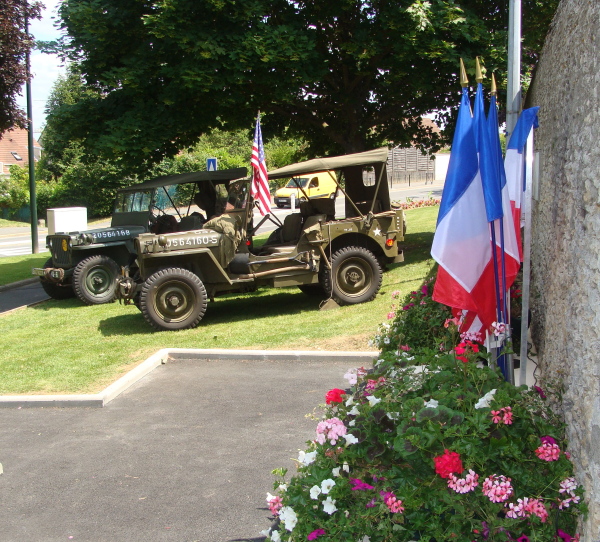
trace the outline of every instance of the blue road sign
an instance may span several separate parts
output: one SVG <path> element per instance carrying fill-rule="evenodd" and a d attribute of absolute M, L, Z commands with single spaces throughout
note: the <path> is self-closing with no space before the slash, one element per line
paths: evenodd
<path fill-rule="evenodd" d="M 207 171 L 217 171 L 218 167 L 217 160 L 217 158 L 207 158 Z"/>

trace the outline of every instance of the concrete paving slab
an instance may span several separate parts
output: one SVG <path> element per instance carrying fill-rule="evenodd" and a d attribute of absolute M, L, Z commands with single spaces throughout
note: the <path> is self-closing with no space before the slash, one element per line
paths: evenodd
<path fill-rule="evenodd" d="M 342 376 L 348 368 L 369 364 L 346 356 L 316 353 L 305 357 L 288 353 L 288 359 L 258 355 L 253 359 L 191 358 L 182 351 L 127 388 L 103 408 L 20 408 L 16 406 L 0 409 L 0 460 L 5 472 L 0 477 L 0 538 L 6 542 L 49 542 L 75 540 L 80 542 L 149 541 L 206 542 L 261 541 L 260 531 L 271 525 L 265 499 L 273 484 L 272 469 L 286 466 L 293 473 L 298 452 L 314 434 L 316 422 L 306 417 L 322 401 L 328 388 L 347 386 Z"/>

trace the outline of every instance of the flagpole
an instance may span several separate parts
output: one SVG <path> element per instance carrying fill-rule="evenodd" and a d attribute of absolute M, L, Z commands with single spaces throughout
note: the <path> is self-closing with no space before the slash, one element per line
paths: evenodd
<path fill-rule="evenodd" d="M 521 21 L 522 15 L 521 0 L 509 0 L 508 43 L 508 75 L 507 80 L 506 131 L 507 141 L 509 140 L 517 121 L 521 107 Z"/>

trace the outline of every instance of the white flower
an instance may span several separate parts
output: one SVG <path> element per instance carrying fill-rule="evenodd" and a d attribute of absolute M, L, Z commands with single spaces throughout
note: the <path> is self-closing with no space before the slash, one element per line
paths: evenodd
<path fill-rule="evenodd" d="M 384 344 L 388 345 L 389 343 L 390 345 L 390 340 L 387 336 L 385 339 L 384 337 Z"/>
<path fill-rule="evenodd" d="M 316 500 L 318 499 L 318 497 L 321 493 L 321 489 L 318 485 L 314 485 L 310 490 L 310 495 L 311 499 Z"/>
<path fill-rule="evenodd" d="M 356 405 L 354 405 L 352 409 L 349 412 L 348 410 L 348 415 L 355 416 L 357 416 L 359 413 L 359 411 Z"/>
<path fill-rule="evenodd" d="M 271 533 L 271 541 L 274 542 L 280 542 L 281 540 L 280 536 L 279 531 L 275 530 Z"/>
<path fill-rule="evenodd" d="M 350 406 L 354 404 L 353 397 L 354 396 L 350 396 L 345 403 L 345 406 L 349 407 Z"/>
<path fill-rule="evenodd" d="M 344 462 L 342 468 L 345 472 L 349 473 L 350 469 L 349 470 L 349 466 L 347 462 Z"/>
<path fill-rule="evenodd" d="M 370 538 L 366 535 L 361 539 L 357 541 L 359 542 L 371 542 Z"/>
<path fill-rule="evenodd" d="M 299 452 L 298 461 L 301 463 L 305 465 L 309 465 L 315 461 L 317 453 L 317 451 L 309 452 L 301 451 Z"/>
<path fill-rule="evenodd" d="M 358 443 L 358 438 L 357 438 L 353 435 L 349 433 L 347 433 L 344 437 L 348 445 Z"/>
<path fill-rule="evenodd" d="M 288 491 L 287 490 L 287 484 L 281 484 L 278 486 L 278 490 L 282 492 Z"/>
<path fill-rule="evenodd" d="M 347 425 L 350 427 L 351 427 L 355 426 L 356 422 L 355 420 L 350 420 Z"/>
<path fill-rule="evenodd" d="M 265 530 L 260 531 L 259 535 L 266 537 L 268 537 L 270 534 L 271 529 L 269 528 L 267 529 L 263 529 Z"/>
<path fill-rule="evenodd" d="M 332 473 L 334 477 L 339 477 L 340 475 L 340 467 L 337 467 L 332 469 Z"/>
<path fill-rule="evenodd" d="M 386 414 L 389 419 L 394 421 L 399 419 L 400 414 L 397 412 L 388 412 Z"/>
<path fill-rule="evenodd" d="M 431 399 L 429 401 L 425 402 L 424 406 L 428 408 L 437 408 L 439 404 L 439 403 L 437 400 Z"/>
<path fill-rule="evenodd" d="M 357 373 L 356 369 L 350 369 L 344 374 L 344 378 L 347 379 L 350 385 L 355 385 L 357 382 Z"/>
<path fill-rule="evenodd" d="M 332 479 L 327 479 L 322 481 L 321 486 L 321 490 L 323 494 L 328 494 L 331 489 L 336 485 L 334 480 Z"/>
<path fill-rule="evenodd" d="M 281 521 L 284 525 L 286 529 L 291 532 L 294 528 L 297 522 L 297 516 L 293 509 L 289 506 L 285 506 L 280 509 L 279 513 L 279 517 Z"/>
<path fill-rule="evenodd" d="M 489 408 L 494 395 L 495 394 L 497 390 L 493 389 L 478 400 L 474 407 L 476 409 Z"/>
<path fill-rule="evenodd" d="M 370 406 L 374 406 L 380 402 L 382 400 L 372 395 L 366 397 L 369 402 Z"/>
<path fill-rule="evenodd" d="M 335 505 L 336 500 L 332 500 L 330 496 L 328 496 L 326 500 L 323 503 L 323 510 L 330 515 L 332 515 L 336 510 L 337 512 L 337 508 Z"/>

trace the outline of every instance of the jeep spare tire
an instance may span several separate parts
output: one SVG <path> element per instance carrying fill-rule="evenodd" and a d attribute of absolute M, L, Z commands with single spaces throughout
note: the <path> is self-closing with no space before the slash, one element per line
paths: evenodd
<path fill-rule="evenodd" d="M 73 272 L 73 288 L 78 298 L 84 303 L 89 305 L 102 304 L 111 302 L 115 299 L 116 291 L 116 279 L 119 273 L 119 267 L 113 259 L 105 255 L 94 255 L 83 260 L 78 263 Z"/>
<path fill-rule="evenodd" d="M 207 293 L 204 285 L 198 276 L 188 270 L 180 268 L 168 268 L 160 270 L 149 276 L 142 286 L 140 298 L 140 306 L 143 316 L 150 325 L 158 330 L 175 330 L 188 329 L 196 327 L 206 312 L 207 304 Z"/>
<path fill-rule="evenodd" d="M 329 295 L 340 305 L 346 305 L 357 304 L 373 300 L 381 287 L 382 279 L 382 269 L 375 255 L 368 249 L 361 247 L 348 247 L 337 250 L 331 257 L 331 270 L 327 269 L 321 271 L 321 278 L 324 290 Z"/>

